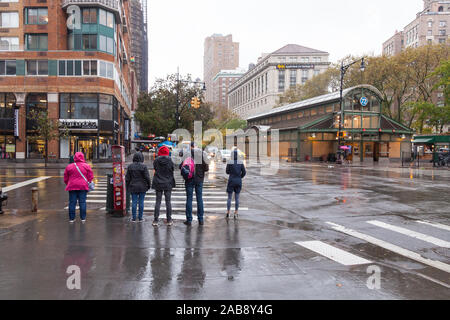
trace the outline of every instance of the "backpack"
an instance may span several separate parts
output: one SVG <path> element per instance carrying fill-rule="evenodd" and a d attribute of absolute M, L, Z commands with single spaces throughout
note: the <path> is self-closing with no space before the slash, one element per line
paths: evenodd
<path fill-rule="evenodd" d="M 192 158 L 191 157 L 187 157 L 182 164 L 181 170 L 181 174 L 186 182 L 191 179 L 192 179 L 195 173 L 195 164 Z"/>

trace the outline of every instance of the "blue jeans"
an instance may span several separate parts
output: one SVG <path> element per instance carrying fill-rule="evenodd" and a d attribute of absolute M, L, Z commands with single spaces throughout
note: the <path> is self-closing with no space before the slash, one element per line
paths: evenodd
<path fill-rule="evenodd" d="M 228 194 L 227 207 L 227 212 L 229 212 L 231 208 L 231 207 L 233 192 L 229 192 Z M 239 199 L 240 193 L 236 193 L 235 191 L 235 211 L 238 211 L 239 207 Z"/>
<path fill-rule="evenodd" d="M 77 202 L 79 203 L 80 211 L 80 216 L 81 220 L 85 220 L 86 218 L 86 205 L 87 191 L 84 191 L 80 190 L 78 191 L 69 191 L 69 216 L 70 220 L 75 220 L 76 212 L 76 208 Z"/>
<path fill-rule="evenodd" d="M 202 196 L 203 182 L 198 183 L 194 183 L 194 181 L 190 181 L 185 184 L 186 190 L 186 198 L 187 196 L 186 205 L 186 217 L 188 222 L 192 222 L 192 210 L 193 194 L 195 188 L 195 190 L 197 203 L 197 212 L 198 222 L 202 222 L 204 218 L 204 209 L 203 200 Z"/>
<path fill-rule="evenodd" d="M 132 198 L 132 219 L 136 221 L 137 206 L 139 202 L 139 220 L 142 220 L 143 218 L 144 205 L 144 201 L 146 193 L 133 193 L 131 194 Z"/>

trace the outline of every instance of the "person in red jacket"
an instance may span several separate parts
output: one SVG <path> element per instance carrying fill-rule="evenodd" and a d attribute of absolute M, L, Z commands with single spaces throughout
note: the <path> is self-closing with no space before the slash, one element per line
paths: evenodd
<path fill-rule="evenodd" d="M 66 168 L 64 174 L 64 181 L 66 185 L 66 189 L 69 193 L 69 219 L 72 224 L 75 220 L 77 202 L 79 203 L 80 211 L 80 217 L 83 224 L 86 220 L 86 199 L 89 188 L 88 183 L 92 182 L 94 178 L 93 172 L 90 166 L 85 161 L 83 153 L 77 152 L 74 156 L 74 163 L 69 164 Z"/>

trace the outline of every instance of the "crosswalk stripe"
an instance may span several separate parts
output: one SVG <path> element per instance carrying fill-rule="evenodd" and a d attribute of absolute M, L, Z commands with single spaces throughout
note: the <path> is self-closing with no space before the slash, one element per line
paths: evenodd
<path fill-rule="evenodd" d="M 92 198 L 103 198 L 106 200 L 107 197 L 106 194 L 91 194 L 93 195 L 88 195 L 87 199 Z M 225 199 L 226 201 L 227 197 L 225 196 L 218 196 L 210 195 L 212 196 L 205 197 L 203 198 L 212 199 Z M 174 199 L 186 199 L 186 195 L 182 195 L 180 196 L 176 195 L 172 195 L 171 198 Z M 157 196 L 155 195 L 146 195 L 146 199 L 153 199 Z M 164 198 L 163 196 L 163 200 L 164 202 Z M 195 199 L 195 196 L 194 197 Z"/>
<path fill-rule="evenodd" d="M 52 178 L 49 176 L 43 176 L 45 177 L 41 177 L 24 181 L 19 183 L 14 184 L 3 188 L 2 191 L 6 193 L 7 192 L 32 184 L 40 182 L 47 179 Z"/>
<path fill-rule="evenodd" d="M 304 247 L 310 250 L 320 254 L 343 265 L 347 266 L 369 264 L 373 262 L 355 255 L 335 247 L 320 241 L 307 241 L 305 242 L 296 242 L 297 245 Z"/>
<path fill-rule="evenodd" d="M 222 212 L 226 213 L 227 208 L 215 208 L 205 207 L 204 210 L 204 212 Z M 184 207 L 172 207 L 172 210 L 173 212 L 178 211 L 183 211 L 183 212 L 187 209 Z M 250 209 L 246 207 L 241 207 L 240 206 L 239 211 L 247 211 Z M 154 208 L 152 209 L 144 208 L 144 212 L 154 212 Z M 165 214 L 165 208 L 163 205 L 161 208 L 161 214 Z M 197 212 L 197 210 L 196 206 L 193 206 L 193 212 Z M 106 207 L 103 207 L 98 210 L 105 211 L 106 211 Z M 68 207 L 65 208 L 68 209 Z"/>
<path fill-rule="evenodd" d="M 409 230 L 405 228 L 399 227 L 392 225 L 379 221 L 373 220 L 375 221 L 367 221 L 367 223 L 386 229 L 402 234 L 421 240 L 438 246 L 446 248 L 450 248 L 450 242 L 445 241 L 434 237 L 430 236 L 417 232 Z"/>
<path fill-rule="evenodd" d="M 382 240 L 376 238 L 345 227 L 331 222 L 325 222 L 330 225 L 331 225 L 334 230 L 344 233 L 351 236 L 355 237 L 393 252 L 424 264 L 430 266 L 448 273 L 450 273 L 450 265 L 446 264 L 442 262 L 422 257 L 422 256 L 414 252 Z"/>
<path fill-rule="evenodd" d="M 426 221 L 415 221 L 418 223 L 431 226 L 437 228 L 448 231 L 450 231 L 450 226 L 438 223 L 433 223 Z"/>
<path fill-rule="evenodd" d="M 219 204 L 226 204 L 226 201 L 203 201 L 204 205 Z M 89 199 L 88 200 L 87 198 L 86 203 L 105 203 L 105 200 Z M 154 204 L 157 202 L 154 200 L 145 200 L 144 203 L 147 204 Z M 171 201 L 172 204 L 184 204 L 187 202 L 185 201 Z M 196 203 L 196 200 L 193 200 L 193 203 Z M 164 202 L 165 201 L 161 202 L 164 203 Z"/>

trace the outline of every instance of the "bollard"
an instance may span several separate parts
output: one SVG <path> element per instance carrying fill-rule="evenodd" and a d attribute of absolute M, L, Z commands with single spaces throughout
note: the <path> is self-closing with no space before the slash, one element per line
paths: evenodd
<path fill-rule="evenodd" d="M 114 195 L 113 178 L 113 174 L 107 174 L 107 191 L 106 206 L 106 210 L 109 214 L 113 213 L 114 209 Z"/>
<path fill-rule="evenodd" d="M 3 206 L 3 202 L 7 201 L 8 197 L 6 193 L 4 195 L 2 188 L 0 188 L 0 214 L 3 214 L 4 213 L 2 208 Z"/>
<path fill-rule="evenodd" d="M 32 209 L 31 209 L 33 213 L 37 213 L 38 209 L 38 188 L 35 187 L 31 189 L 32 193 Z"/>

